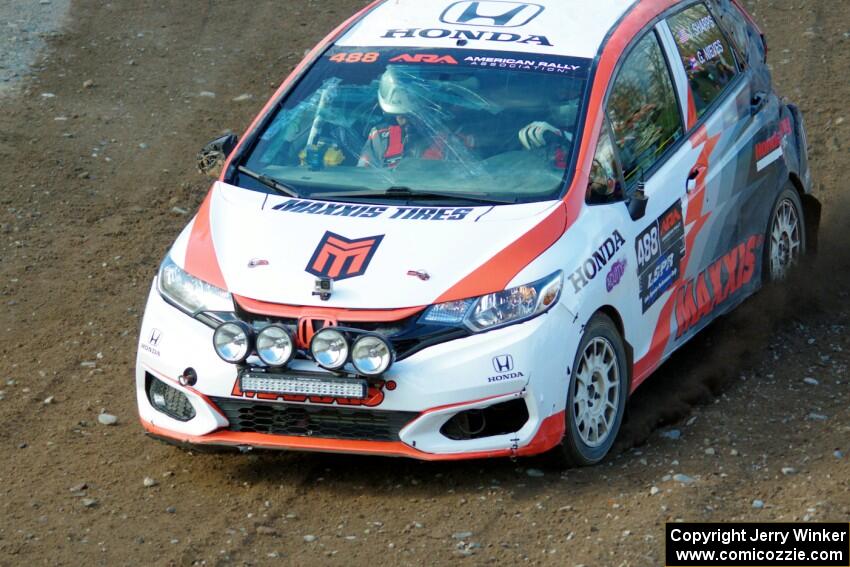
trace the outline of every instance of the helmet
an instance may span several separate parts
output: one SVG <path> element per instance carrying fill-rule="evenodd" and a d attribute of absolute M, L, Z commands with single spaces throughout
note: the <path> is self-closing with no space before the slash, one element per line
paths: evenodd
<path fill-rule="evenodd" d="M 414 105 L 409 88 L 404 85 L 400 76 L 400 72 L 396 67 L 390 66 L 383 74 L 380 80 L 378 96 L 380 105 L 383 111 L 388 114 L 397 115 L 404 115 L 409 114 L 414 110 Z"/>

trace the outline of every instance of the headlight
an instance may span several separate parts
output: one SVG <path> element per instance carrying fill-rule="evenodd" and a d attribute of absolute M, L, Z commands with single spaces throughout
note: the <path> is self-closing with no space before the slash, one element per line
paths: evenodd
<path fill-rule="evenodd" d="M 160 293 L 165 299 L 190 315 L 194 315 L 202 311 L 233 311 L 233 303 L 231 294 L 190 275 L 175 264 L 169 254 L 163 261 L 160 267 L 157 282 L 157 286 Z"/>
<path fill-rule="evenodd" d="M 432 306 L 423 315 L 422 322 L 432 323 L 464 325 L 473 332 L 481 332 L 530 319 L 549 310 L 559 299 L 563 284 L 563 273 L 559 271 L 548 277 L 533 283 L 490 294 L 474 299 L 449 302 Z"/>
<path fill-rule="evenodd" d="M 352 363 L 359 373 L 368 376 L 376 376 L 385 372 L 391 364 L 393 356 L 391 347 L 383 338 L 373 335 L 365 335 L 355 341 L 352 350 Z"/>
<path fill-rule="evenodd" d="M 341 332 L 326 328 L 315 334 L 311 342 L 311 352 L 315 361 L 323 367 L 332 370 L 336 370 L 343 367 L 347 361 L 349 352 L 349 347 L 347 339 Z"/>
<path fill-rule="evenodd" d="M 290 361 L 294 353 L 294 344 L 290 333 L 284 328 L 276 325 L 272 325 L 264 328 L 257 336 L 256 341 L 256 350 L 259 357 L 263 362 L 270 366 L 283 366 Z"/>
<path fill-rule="evenodd" d="M 244 362 L 251 350 L 251 341 L 252 333 L 247 324 L 240 322 L 230 322 L 220 325 L 215 331 L 213 337 L 214 348 L 217 354 L 225 361 L 229 363 L 238 364 Z"/>

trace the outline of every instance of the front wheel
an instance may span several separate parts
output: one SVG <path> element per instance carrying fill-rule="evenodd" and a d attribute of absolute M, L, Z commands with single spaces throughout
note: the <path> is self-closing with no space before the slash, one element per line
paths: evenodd
<path fill-rule="evenodd" d="M 792 267 L 797 263 L 806 252 L 806 237 L 805 224 L 800 197 L 792 187 L 786 187 L 779 196 L 773 210 L 768 228 L 767 239 L 767 244 L 765 248 L 765 264 L 769 281 L 782 281 L 787 277 Z"/>
<path fill-rule="evenodd" d="M 615 440 L 623 419 L 629 386 L 626 351 L 618 329 L 610 318 L 603 314 L 596 314 L 587 325 L 577 352 L 570 377 L 565 416 L 566 423 L 564 439 L 552 452 L 555 463 L 561 466 L 586 466 L 598 463 L 607 455 Z"/>

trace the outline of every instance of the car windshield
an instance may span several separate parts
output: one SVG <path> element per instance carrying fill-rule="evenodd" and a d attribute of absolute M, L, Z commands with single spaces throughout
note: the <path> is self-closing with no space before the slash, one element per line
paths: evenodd
<path fill-rule="evenodd" d="M 497 203 L 531 202 L 556 198 L 561 192 L 575 149 L 574 138 L 580 115 L 590 60 L 467 50 L 418 50 L 333 48 L 315 63 L 277 110 L 240 163 L 238 184 L 253 189 L 274 189 L 307 198 L 341 200 L 349 198 L 392 199 L 428 198 L 439 201 L 466 199 Z"/>

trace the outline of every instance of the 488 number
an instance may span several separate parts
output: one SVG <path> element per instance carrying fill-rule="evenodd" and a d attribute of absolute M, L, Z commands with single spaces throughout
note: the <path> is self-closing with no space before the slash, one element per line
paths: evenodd
<path fill-rule="evenodd" d="M 659 232 L 657 226 L 654 226 L 645 233 L 638 242 L 637 250 L 638 264 L 641 269 L 653 260 L 660 252 Z"/>

